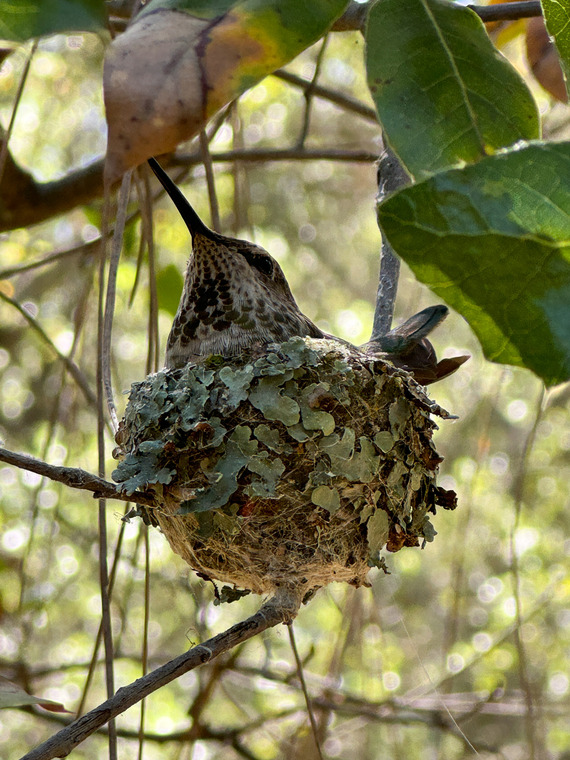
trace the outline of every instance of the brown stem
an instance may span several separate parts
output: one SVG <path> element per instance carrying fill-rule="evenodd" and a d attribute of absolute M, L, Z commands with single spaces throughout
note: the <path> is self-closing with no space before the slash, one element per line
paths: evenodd
<path fill-rule="evenodd" d="M 485 22 L 505 20 L 517 20 L 517 19 L 534 17 L 542 15 L 542 8 L 539 0 L 522 0 L 518 2 L 504 3 L 489 6 L 467 5 Z"/>
<path fill-rule="evenodd" d="M 522 0 L 518 2 L 507 2 L 488 6 L 472 4 L 467 6 L 472 10 L 485 22 L 504 20 L 514 20 L 542 15 L 540 0 Z M 364 33 L 367 15 L 372 3 L 351 2 L 345 12 L 331 27 L 331 31 L 339 32 L 348 31 L 359 31 Z"/>
<path fill-rule="evenodd" d="M 65 213 L 78 206 L 89 202 L 103 194 L 102 162 L 96 162 L 85 168 L 75 171 L 59 180 L 46 183 L 37 183 L 30 174 L 24 171 L 16 164 L 8 150 L 0 188 L 0 232 L 6 231 L 39 223 L 59 214 Z"/>
<path fill-rule="evenodd" d="M 390 330 L 393 317 L 398 285 L 400 268 L 400 260 L 385 237 L 382 238 L 380 270 L 371 340 L 377 340 Z M 394 192 L 404 187 L 410 183 L 410 178 L 396 156 L 390 149 L 386 149 L 378 164 L 378 202 Z"/>
<path fill-rule="evenodd" d="M 85 169 L 75 171 L 62 179 L 46 183 L 36 183 L 31 176 L 18 167 L 8 152 L 4 174 L 0 187 L 0 233 L 36 224 L 95 200 L 103 195 L 103 161 L 97 161 Z M 237 160 L 254 162 L 296 160 L 323 160 L 357 162 L 372 162 L 377 158 L 374 154 L 363 151 L 336 149 L 286 149 L 282 150 L 268 149 L 245 149 L 212 154 L 212 162 L 217 163 L 227 163 Z M 173 165 L 192 166 L 202 162 L 202 153 L 195 153 L 182 156 L 172 161 Z"/>
<path fill-rule="evenodd" d="M 114 718 L 155 691 L 198 666 L 211 660 L 241 643 L 280 623 L 289 623 L 297 614 L 302 596 L 294 589 L 282 588 L 252 616 L 195 647 L 134 682 L 120 689 L 109 699 L 60 731 L 45 742 L 23 756 L 20 760 L 50 760 L 56 757 L 64 757 L 93 733 Z"/>

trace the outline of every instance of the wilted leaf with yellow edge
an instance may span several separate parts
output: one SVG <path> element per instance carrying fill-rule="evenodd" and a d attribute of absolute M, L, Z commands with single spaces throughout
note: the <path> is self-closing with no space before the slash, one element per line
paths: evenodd
<path fill-rule="evenodd" d="M 177 2 L 161 0 L 149 4 L 131 26 L 110 45 L 105 63 L 104 80 L 105 103 L 109 128 L 106 174 L 107 181 L 115 182 L 124 171 L 153 155 L 172 151 L 178 143 L 194 136 L 210 117 L 226 104 L 302 51 L 325 33 L 347 4 L 346 0 L 314 0 L 309 4 L 297 0 L 245 0 L 232 3 L 214 3 L 209 6 L 188 0 Z"/>

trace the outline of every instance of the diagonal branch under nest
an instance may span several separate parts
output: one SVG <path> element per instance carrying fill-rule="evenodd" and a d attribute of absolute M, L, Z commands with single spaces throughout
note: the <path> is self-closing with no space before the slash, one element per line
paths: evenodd
<path fill-rule="evenodd" d="M 160 688 L 199 666 L 212 660 L 227 651 L 270 628 L 282 623 L 289 624 L 296 617 L 301 601 L 300 593 L 290 588 L 282 588 L 253 615 L 197 646 L 119 690 L 109 699 L 67 726 L 49 739 L 26 754 L 20 760 L 49 760 L 53 758 L 67 756 L 71 751 L 102 726 Z"/>

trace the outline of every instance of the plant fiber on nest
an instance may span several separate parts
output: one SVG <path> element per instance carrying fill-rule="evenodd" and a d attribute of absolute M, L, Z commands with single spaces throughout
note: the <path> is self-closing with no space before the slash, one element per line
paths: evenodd
<path fill-rule="evenodd" d="M 431 442 L 435 425 L 429 413 L 446 418 L 451 416 L 430 400 L 409 373 L 397 369 L 383 358 L 373 358 L 338 341 L 294 338 L 283 344 L 266 346 L 261 354 L 224 358 L 213 356 L 181 370 L 164 370 L 133 384 L 117 437 L 119 464 L 112 476 L 128 494 L 142 488 L 156 495 L 156 508 L 138 508 L 137 513 L 161 528 L 173 550 L 203 577 L 262 594 L 284 585 L 300 587 L 306 596 L 334 580 L 365 586 L 370 566 L 384 567 L 383 548 L 391 552 L 433 540 L 435 533 L 428 516 L 439 506 L 455 508 L 455 493 L 436 487 L 436 471 L 441 460 Z M 221 600 L 232 600 L 233 591 L 224 588 Z"/>

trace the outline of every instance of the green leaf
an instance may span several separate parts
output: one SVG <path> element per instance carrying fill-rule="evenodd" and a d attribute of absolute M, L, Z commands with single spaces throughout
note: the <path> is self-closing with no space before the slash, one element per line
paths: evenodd
<path fill-rule="evenodd" d="M 276 486 L 281 476 L 285 470 L 285 466 L 281 459 L 277 458 L 270 460 L 267 452 L 263 451 L 258 454 L 251 459 L 248 464 L 248 469 L 252 472 L 260 476 L 262 480 L 256 480 L 252 482 L 248 488 L 248 492 L 254 496 L 260 496 L 266 498 L 271 498 L 275 496 L 275 492 Z"/>
<path fill-rule="evenodd" d="M 387 513 L 381 509 L 376 509 L 374 513 L 367 522 L 367 536 L 369 547 L 371 560 L 376 564 L 380 552 L 387 542 L 389 535 L 389 525 L 390 521 Z"/>
<path fill-rule="evenodd" d="M 227 398 L 229 406 L 233 409 L 237 408 L 240 402 L 247 398 L 247 391 L 253 377 L 253 367 L 248 365 L 242 369 L 236 368 L 235 370 L 228 366 L 222 368 L 219 373 L 219 377 L 228 388 Z"/>
<path fill-rule="evenodd" d="M 212 485 L 206 488 L 197 489 L 194 499 L 189 500 L 182 505 L 180 510 L 181 514 L 204 512 L 224 506 L 238 487 L 237 480 L 239 474 L 256 450 L 258 446 L 257 441 L 251 439 L 251 429 L 246 426 L 237 426 L 227 443 L 224 455 L 219 459 L 211 476 Z"/>
<path fill-rule="evenodd" d="M 539 136 L 539 123 L 537 107 L 524 81 L 507 60 L 494 48 L 480 20 L 472 10 L 446 0 L 383 0 L 371 8 L 368 21 L 366 56 L 368 83 L 388 142 L 412 175 L 419 178 L 460 163 L 471 162 L 522 139 L 532 139 Z"/>
<path fill-rule="evenodd" d="M 541 0 L 547 31 L 554 40 L 560 58 L 561 64 L 565 77 L 566 88 L 570 97 L 570 5 L 567 0 Z"/>
<path fill-rule="evenodd" d="M 291 453 L 291 447 L 282 441 L 278 430 L 271 428 L 268 425 L 262 424 L 254 427 L 254 434 L 257 439 L 266 446 L 277 453 Z"/>
<path fill-rule="evenodd" d="M 157 278 L 157 290 L 158 304 L 159 308 L 165 311 L 173 317 L 176 315 L 183 287 L 183 278 L 177 266 L 170 264 L 159 271 Z"/>
<path fill-rule="evenodd" d="M 313 383 L 303 389 L 300 406 L 303 425 L 306 430 L 321 430 L 325 436 L 331 435 L 334 431 L 336 425 L 335 418 L 328 412 L 312 408 L 309 402 L 316 389 L 324 387 L 322 383 Z"/>
<path fill-rule="evenodd" d="M 325 34 L 347 5 L 347 0 L 238 0 L 233 1 L 155 0 L 147 5 L 125 32 L 114 39 L 108 49 L 104 71 L 104 86 L 107 120 L 109 124 L 106 175 L 110 181 L 117 179 L 128 168 L 139 164 L 150 156 L 170 152 L 179 143 L 192 137 L 223 107 L 277 69 L 291 60 Z"/>
<path fill-rule="evenodd" d="M 333 514 L 340 508 L 340 496 L 337 489 L 325 485 L 321 485 L 314 489 L 311 495 L 311 499 L 312 503 L 325 509 L 330 513 Z"/>
<path fill-rule="evenodd" d="M 417 277 L 465 317 L 477 335 L 487 358 L 492 361 L 530 368 L 549 386 L 570 379 L 570 143 L 553 144 L 533 144 L 485 159 L 473 166 L 439 174 L 419 184 L 405 189 L 384 201 L 379 208 L 379 223 L 394 249 L 411 266 Z"/>
<path fill-rule="evenodd" d="M 2 0 L 0 19 L 0 39 L 21 42 L 27 39 L 65 32 L 97 32 L 106 28 L 105 0 Z"/>
<path fill-rule="evenodd" d="M 410 404 L 408 402 L 405 398 L 401 397 L 391 404 L 389 410 L 389 420 L 391 429 L 396 440 L 401 436 L 402 432 L 411 414 Z"/>
<path fill-rule="evenodd" d="M 391 450 L 394 444 L 395 440 L 391 432 L 387 431 L 381 431 L 374 436 L 374 442 L 382 452 L 387 453 Z"/>
<path fill-rule="evenodd" d="M 282 390 L 279 386 L 284 380 L 284 376 L 276 377 L 264 377 L 260 379 L 257 388 L 251 391 L 249 399 L 252 405 L 261 411 L 268 420 L 276 420 L 280 421 L 287 426 L 292 426 L 299 422 L 300 415 L 299 410 L 299 405 L 293 399 L 282 395 Z"/>
<path fill-rule="evenodd" d="M 138 455 L 128 454 L 118 465 L 111 475 L 112 479 L 119 484 L 123 493 L 130 494 L 139 489 L 143 489 L 150 484 L 156 483 L 169 484 L 176 472 L 165 467 L 160 467 L 158 454 L 152 451 L 145 455 Z"/>

